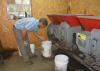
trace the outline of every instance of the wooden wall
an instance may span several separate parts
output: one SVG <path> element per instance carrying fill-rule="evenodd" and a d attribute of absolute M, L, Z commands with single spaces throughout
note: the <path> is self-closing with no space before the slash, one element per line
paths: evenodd
<path fill-rule="evenodd" d="M 1 0 L 0 7 L 0 27 L 1 25 L 0 30 L 0 38 L 2 45 L 6 48 L 10 47 L 8 48 L 14 48 L 16 46 L 17 47 L 16 41 L 12 30 L 12 25 L 13 25 L 15 21 L 13 20 L 8 20 L 7 17 L 7 13 L 6 8 L 7 4 L 6 0 Z M 8 29 L 5 28 L 4 30 L 5 25 Z"/>
<path fill-rule="evenodd" d="M 72 2 L 71 9 L 71 13 L 77 14 L 78 12 L 80 14 L 81 13 L 85 14 L 84 13 L 95 15 L 100 15 L 100 8 L 99 10 L 100 6 L 100 0 L 71 0 Z"/>
<path fill-rule="evenodd" d="M 69 0 L 32 0 L 32 16 L 36 18 L 46 17 L 47 19 L 47 14 L 65 14 L 67 13 L 68 1 Z M 6 48 L 17 48 L 17 44 L 16 41 L 12 28 L 12 26 L 15 22 L 15 20 L 8 20 L 7 16 L 6 5 L 7 7 L 7 3 L 6 1 L 8 0 L 1 0 L 0 7 L 0 39 L 2 43 L 2 45 Z M 70 0 L 72 1 L 71 6 L 71 13 L 78 14 L 84 13 L 96 15 L 100 15 L 100 0 Z M 32 43 L 35 43 L 37 47 L 40 47 L 40 43 L 38 39 L 33 36 L 31 32 L 30 34 L 30 39 Z M 46 33 L 46 29 L 41 29 L 39 32 L 40 34 L 46 38 L 47 38 Z M 4 29 L 4 26 L 2 26 L 2 24 L 4 25 L 9 29 Z"/>

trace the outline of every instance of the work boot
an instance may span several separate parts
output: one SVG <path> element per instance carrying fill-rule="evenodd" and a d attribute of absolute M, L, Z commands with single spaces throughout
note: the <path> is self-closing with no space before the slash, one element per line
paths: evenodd
<path fill-rule="evenodd" d="M 35 55 L 31 55 L 30 58 L 31 59 L 35 58 L 39 55 L 33 54 Z"/>

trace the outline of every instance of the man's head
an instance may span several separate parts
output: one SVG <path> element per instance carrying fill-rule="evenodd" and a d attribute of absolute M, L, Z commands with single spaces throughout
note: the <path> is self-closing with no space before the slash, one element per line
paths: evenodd
<path fill-rule="evenodd" d="M 40 18 L 39 21 L 39 26 L 38 24 L 39 28 L 43 28 L 47 27 L 48 23 L 47 19 L 45 18 Z"/>

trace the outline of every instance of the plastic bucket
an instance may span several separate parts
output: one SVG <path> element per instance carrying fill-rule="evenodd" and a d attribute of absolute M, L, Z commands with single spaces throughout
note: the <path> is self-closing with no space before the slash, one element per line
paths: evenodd
<path fill-rule="evenodd" d="M 33 55 L 35 52 L 35 45 L 34 44 L 30 44 L 30 48 Z"/>
<path fill-rule="evenodd" d="M 52 42 L 50 41 L 43 41 L 42 44 L 43 52 L 42 50 L 42 55 L 45 57 L 51 57 L 51 52 Z"/>
<path fill-rule="evenodd" d="M 67 67 L 69 59 L 68 56 L 61 54 L 60 55 L 56 55 L 55 58 L 55 71 L 67 71 Z"/>
<path fill-rule="evenodd" d="M 22 56 L 21 52 L 18 46 L 18 50 L 19 56 Z"/>

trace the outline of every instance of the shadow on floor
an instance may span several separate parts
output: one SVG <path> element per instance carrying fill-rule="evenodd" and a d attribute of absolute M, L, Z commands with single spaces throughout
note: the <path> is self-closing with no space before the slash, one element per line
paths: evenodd
<path fill-rule="evenodd" d="M 36 50 L 36 54 L 39 56 L 37 57 L 32 60 L 34 63 L 35 64 L 29 65 L 23 62 L 23 60 L 18 54 L 14 55 L 9 59 L 6 59 L 4 64 L 2 65 L 0 65 L 0 71 L 54 71 L 54 60 L 52 59 L 45 59 L 41 57 L 41 51 L 40 50 Z"/>

